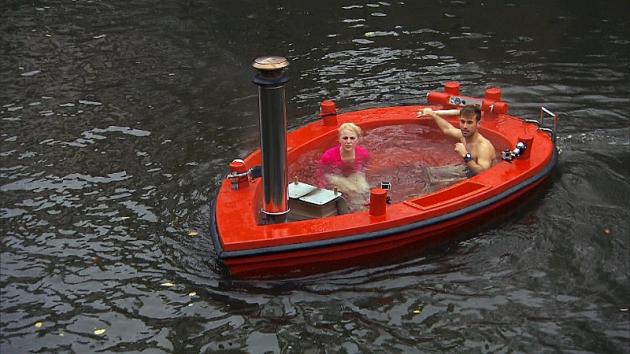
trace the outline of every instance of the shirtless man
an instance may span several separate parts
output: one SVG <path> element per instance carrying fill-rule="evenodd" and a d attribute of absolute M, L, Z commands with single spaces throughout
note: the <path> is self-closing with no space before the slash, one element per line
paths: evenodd
<path fill-rule="evenodd" d="M 481 113 L 480 109 L 476 106 L 472 105 L 467 105 L 460 110 L 459 129 L 449 123 L 430 108 L 425 108 L 417 113 L 418 117 L 429 115 L 433 118 L 442 132 L 460 141 L 454 145 L 454 150 L 462 157 L 467 167 L 475 174 L 485 171 L 491 167 L 496 154 L 495 149 L 491 142 L 480 134 L 478 130 L 480 125 Z"/>

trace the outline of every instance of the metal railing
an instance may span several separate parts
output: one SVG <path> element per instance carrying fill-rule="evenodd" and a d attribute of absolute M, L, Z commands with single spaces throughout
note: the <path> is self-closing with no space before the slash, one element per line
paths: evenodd
<path fill-rule="evenodd" d="M 550 134 L 555 145 L 557 133 L 558 119 L 558 115 L 552 112 L 548 109 L 542 106 L 540 112 L 540 117 L 538 120 L 534 119 L 524 119 L 525 122 L 536 124 L 538 126 L 538 130 L 544 131 Z M 545 127 L 545 117 L 547 116 L 553 117 L 553 123 L 552 128 Z"/>
<path fill-rule="evenodd" d="M 537 129 L 548 132 L 552 137 L 554 143 L 555 145 L 557 133 L 558 119 L 558 115 L 554 113 L 549 110 L 543 106 L 541 107 L 540 116 L 540 127 Z M 544 122 L 546 114 L 547 115 L 553 117 L 553 124 L 551 129 L 545 127 L 545 122 Z"/>

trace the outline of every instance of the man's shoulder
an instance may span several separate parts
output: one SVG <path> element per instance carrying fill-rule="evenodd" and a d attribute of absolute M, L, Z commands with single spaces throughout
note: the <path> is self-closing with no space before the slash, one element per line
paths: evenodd
<path fill-rule="evenodd" d="M 481 135 L 480 136 L 481 138 L 479 146 L 480 147 L 485 150 L 490 152 L 494 152 L 495 150 L 494 146 L 490 140 L 485 137 Z"/>
<path fill-rule="evenodd" d="M 458 128 L 452 125 L 451 126 L 449 129 L 441 131 L 445 134 L 445 135 L 454 139 L 460 140 L 464 139 L 463 133 L 462 133 L 461 129 Z"/>

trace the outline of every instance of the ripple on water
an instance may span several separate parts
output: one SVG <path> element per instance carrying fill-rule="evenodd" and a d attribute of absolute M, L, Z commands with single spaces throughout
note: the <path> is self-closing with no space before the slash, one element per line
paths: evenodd
<path fill-rule="evenodd" d="M 132 352 L 171 353 L 229 351 L 260 352 L 570 352 L 623 353 L 628 346 L 628 234 L 628 122 L 627 5 L 625 1 L 559 3 L 537 1 L 490 4 L 456 1 L 440 2 L 386 2 L 331 4 L 312 2 L 266 7 L 255 1 L 221 3 L 180 1 L 142 2 L 52 2 L 45 6 L 13 1 L 0 16 L 0 33 L 10 55 L 3 56 L 0 149 L 0 299 L 0 352 Z M 388 262 L 285 281 L 238 281 L 222 273 L 208 235 L 210 207 L 231 158 L 247 156 L 258 144 L 256 87 L 251 84 L 250 60 L 271 48 L 289 56 L 291 80 L 287 87 L 289 127 L 315 121 L 320 100 L 334 98 L 341 110 L 388 105 L 424 103 L 426 91 L 439 88 L 447 81 L 461 81 L 463 94 L 480 95 L 487 86 L 500 86 L 511 111 L 535 119 L 542 104 L 560 115 L 559 144 L 562 151 L 556 174 L 539 192 L 451 243 L 407 257 L 395 254 Z"/>

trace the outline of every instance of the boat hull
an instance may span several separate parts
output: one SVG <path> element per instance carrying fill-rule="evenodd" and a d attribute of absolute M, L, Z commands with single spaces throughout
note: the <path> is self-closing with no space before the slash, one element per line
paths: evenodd
<path fill-rule="evenodd" d="M 507 206 L 519 201 L 542 183 L 551 173 L 557 161 L 557 154 L 551 138 L 532 124 L 506 114 L 485 118 L 483 133 L 492 140 L 513 145 L 524 136 L 534 139 L 527 159 L 499 163 L 488 171 L 433 193 L 387 206 L 386 215 L 374 216 L 367 211 L 318 219 L 262 226 L 257 218 L 261 189 L 256 180 L 240 190 L 232 190 L 228 181 L 223 184 L 217 198 L 211 232 L 217 254 L 231 275 L 242 277 L 290 277 L 325 271 L 390 259 L 399 259 L 398 255 L 407 250 L 415 250 L 450 241 L 483 222 L 505 212 Z M 431 121 L 417 119 L 414 114 L 425 106 L 405 106 L 346 113 L 337 117 L 337 123 L 355 122 L 365 129 L 394 124 L 431 124 Z M 289 160 L 294 161 L 302 154 L 336 135 L 336 125 L 316 121 L 289 134 Z M 259 152 L 255 152 L 244 160 L 250 167 L 260 162 Z"/>

